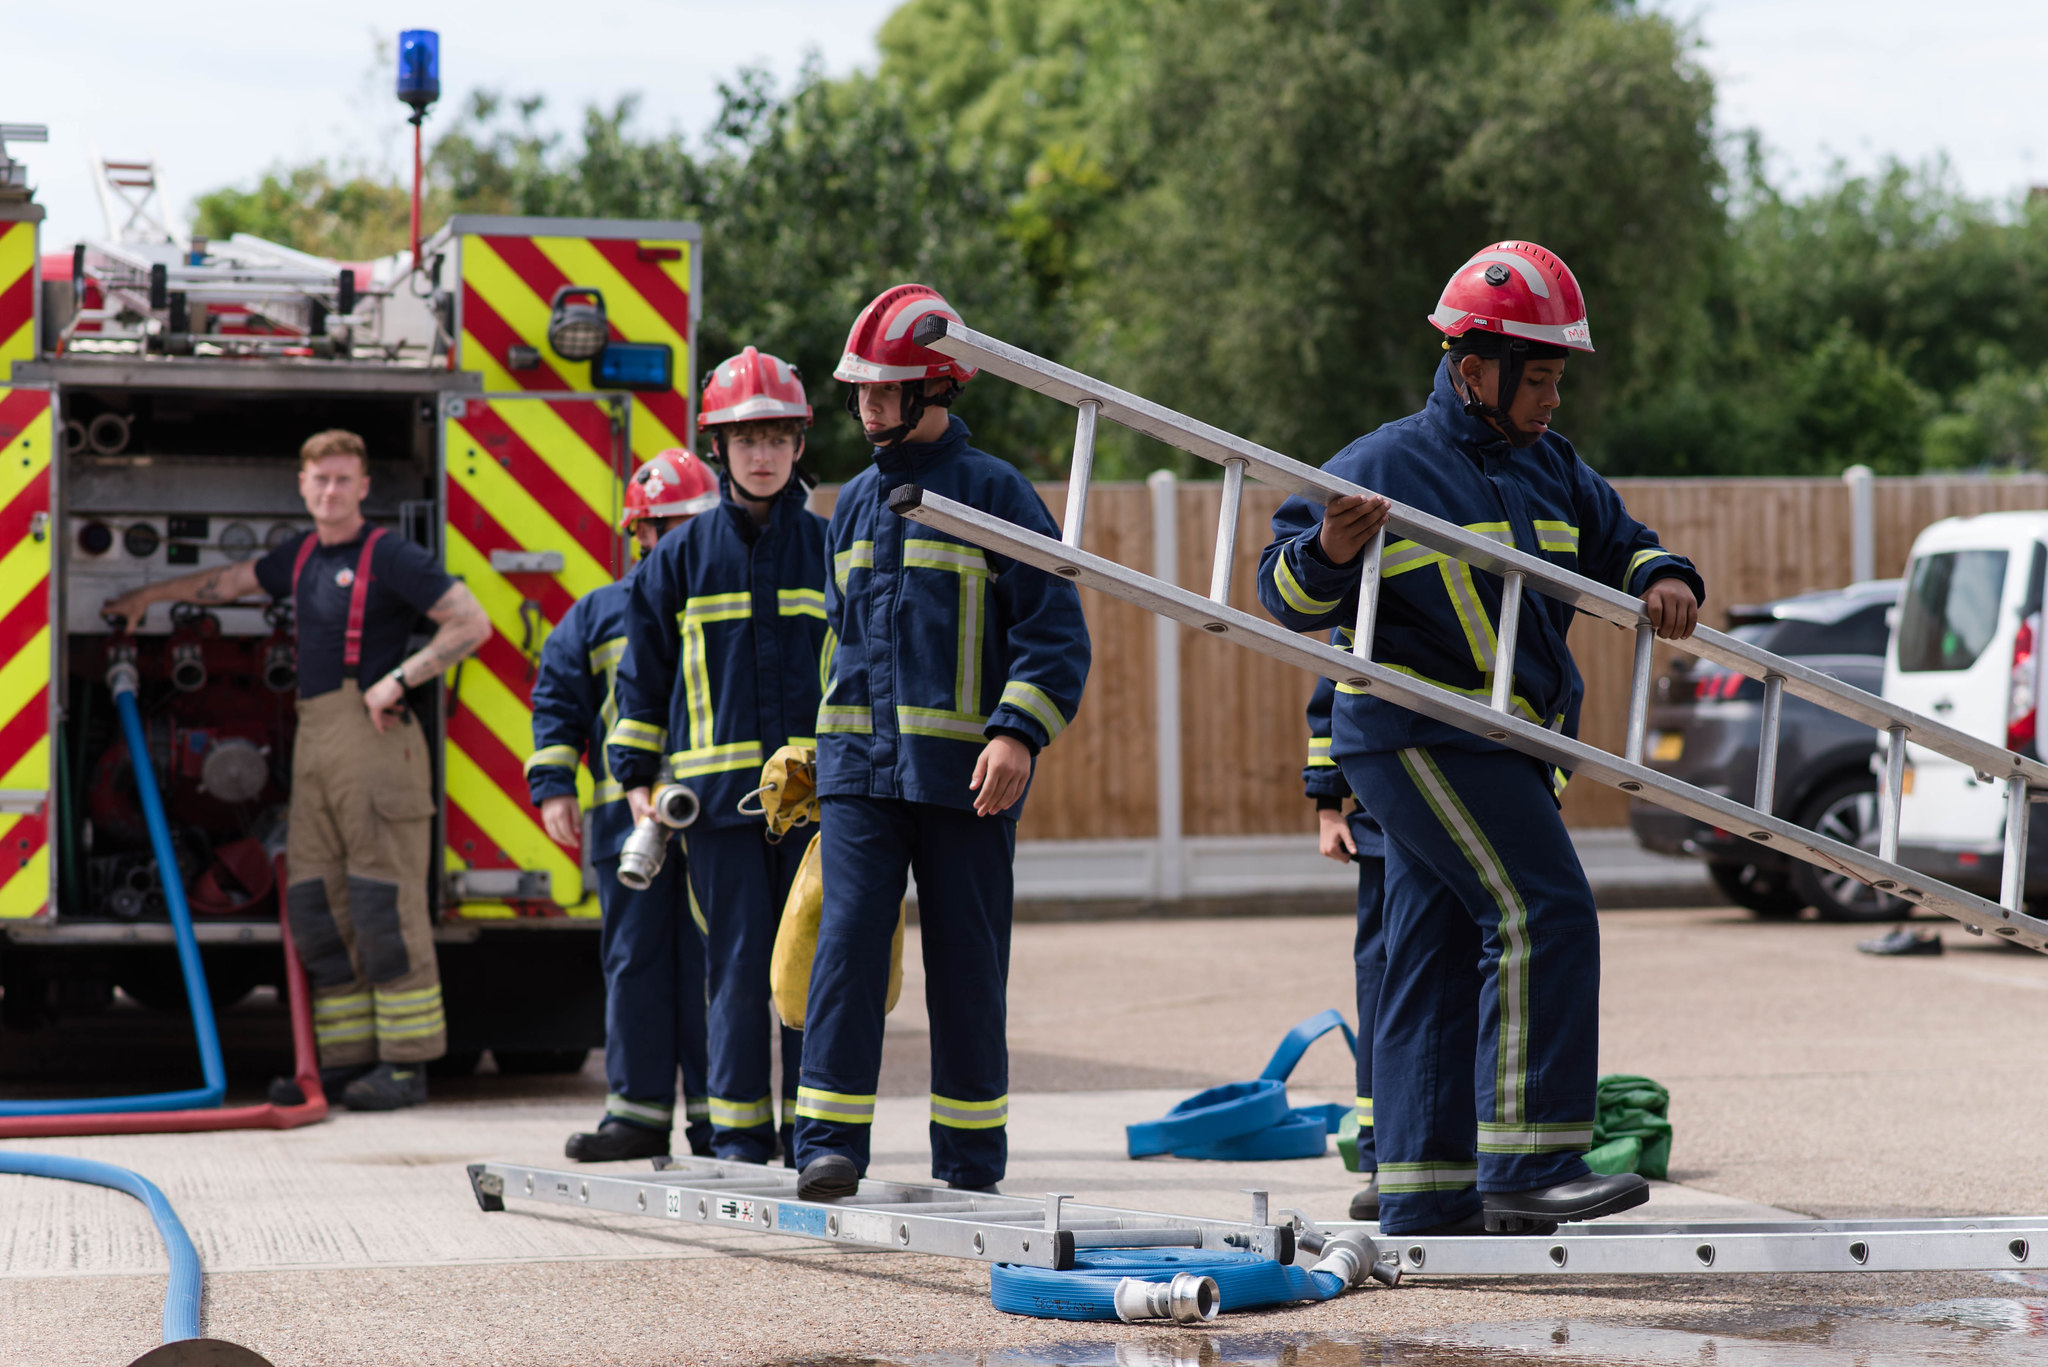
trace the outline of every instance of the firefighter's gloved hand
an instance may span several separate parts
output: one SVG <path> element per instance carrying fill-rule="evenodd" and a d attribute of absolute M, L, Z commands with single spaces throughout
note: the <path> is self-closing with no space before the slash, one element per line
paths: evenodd
<path fill-rule="evenodd" d="M 540 807 L 543 827 L 550 838 L 563 847 L 573 849 L 580 848 L 581 830 L 580 811 L 576 797 L 572 795 L 558 795 L 544 799 Z"/>
<path fill-rule="evenodd" d="M 1698 623 L 1699 604 L 1691 589 L 1678 578 L 1668 577 L 1655 581 L 1642 595 L 1646 613 L 1658 637 L 1669 640 L 1683 640 L 1692 636 Z"/>
<path fill-rule="evenodd" d="M 1356 494 L 1333 499 L 1326 507 L 1319 536 L 1322 552 L 1332 565 L 1343 566 L 1355 560 L 1367 544 L 1386 522 L 1390 512 L 1390 503 L 1383 497 L 1371 494 Z"/>
<path fill-rule="evenodd" d="M 969 786 L 977 794 L 974 809 L 978 816 L 990 816 L 1006 810 L 1022 797 L 1031 775 L 1031 753 L 1024 743 L 1012 736 L 998 735 L 989 741 L 977 761 Z"/>

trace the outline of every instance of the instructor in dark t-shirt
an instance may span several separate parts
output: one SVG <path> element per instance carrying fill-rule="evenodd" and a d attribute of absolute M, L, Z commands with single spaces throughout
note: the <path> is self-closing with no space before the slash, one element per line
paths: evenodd
<path fill-rule="evenodd" d="M 296 602 L 299 690 L 287 856 L 286 910 L 297 952 L 314 984 L 314 1014 L 323 1088 L 355 1109 L 388 1110 L 418 1104 L 426 1095 L 424 1063 L 446 1052 L 445 1024 L 427 897 L 434 805 L 426 739 L 405 705 L 406 688 L 424 685 L 476 650 L 491 634 L 489 621 L 468 589 L 444 573 L 425 550 L 365 521 L 360 507 L 369 490 L 366 447 L 354 433 L 332 429 L 309 438 L 301 449 L 300 491 L 316 526 L 257 560 L 208 569 L 131 591 L 106 603 L 103 612 L 139 627 L 149 606 L 160 601 L 225 604 L 259 592 Z M 437 626 L 430 642 L 408 658 L 404 650 L 414 622 L 423 614 Z M 300 1100 L 295 1082 L 272 1084 L 272 1098 L 286 1105 Z"/>

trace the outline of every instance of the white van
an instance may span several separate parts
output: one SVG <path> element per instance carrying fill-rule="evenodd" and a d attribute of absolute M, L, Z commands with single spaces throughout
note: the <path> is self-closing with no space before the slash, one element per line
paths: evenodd
<path fill-rule="evenodd" d="M 2009 512 L 1942 520 L 1921 531 L 1912 548 L 1884 670 L 1882 694 L 1888 700 L 2030 757 L 2039 757 L 2036 705 L 2042 694 L 2042 608 L 2044 568 L 2048 568 L 2048 512 Z M 1900 863 L 1996 900 L 2001 876 L 2005 783 L 1983 780 L 1959 761 L 1910 744 L 1900 827 Z M 2041 859 L 2045 821 L 2030 822 L 2028 891 L 2048 892 L 2048 860 Z"/>

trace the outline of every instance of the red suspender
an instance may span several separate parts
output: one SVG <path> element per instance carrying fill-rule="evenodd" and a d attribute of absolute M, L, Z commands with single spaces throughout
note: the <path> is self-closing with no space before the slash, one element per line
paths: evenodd
<path fill-rule="evenodd" d="M 353 579 L 345 637 L 343 669 L 350 672 L 360 665 L 361 640 L 368 590 L 372 577 L 372 561 L 375 544 L 387 533 L 385 528 L 372 528 L 365 539 Z M 317 534 L 309 532 L 302 542 L 295 559 L 292 582 L 295 604 L 301 575 L 317 544 Z"/>
<path fill-rule="evenodd" d="M 382 528 L 373 528 L 366 538 L 359 559 L 352 588 L 346 629 L 343 662 L 344 673 L 355 671 L 360 663 L 362 633 L 368 589 L 372 578 L 372 558 L 375 545 L 387 532 Z"/>

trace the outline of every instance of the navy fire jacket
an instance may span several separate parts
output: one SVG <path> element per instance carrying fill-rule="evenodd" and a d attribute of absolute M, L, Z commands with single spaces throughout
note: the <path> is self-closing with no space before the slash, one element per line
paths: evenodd
<path fill-rule="evenodd" d="M 626 610 L 635 567 L 626 578 L 591 591 L 572 605 L 545 641 L 531 695 L 534 752 L 524 765 L 531 798 L 536 808 L 549 797 L 578 794 L 577 768 L 587 757 L 594 782 L 587 837 L 592 861 L 615 857 L 633 827 L 621 786 L 612 776 L 605 759 L 606 738 L 616 718 L 616 675 L 625 647 Z"/>
<path fill-rule="evenodd" d="M 805 489 L 794 479 L 777 500 L 764 528 L 733 497 L 728 478 L 721 476 L 722 505 L 664 536 L 636 574 L 627 616 L 627 648 L 618 673 L 618 717 L 606 747 L 612 771 L 626 789 L 669 778 L 695 789 L 703 809 L 699 821 L 711 830 L 762 822 L 737 810 L 741 798 L 758 787 L 764 760 L 784 744 L 811 746 L 820 693 L 819 660 L 825 637 L 825 520 L 804 509 Z"/>
<path fill-rule="evenodd" d="M 1012 465 L 971 447 L 967 425 L 955 415 L 940 441 L 875 449 L 874 464 L 844 485 L 829 529 L 833 576 L 827 592 L 826 692 L 818 717 L 820 794 L 910 800 L 972 810 L 974 794 L 967 784 L 986 740 L 998 734 L 1015 734 L 1036 753 L 1070 723 L 1079 707 L 1092 650 L 1075 587 L 1063 579 L 904 520 L 886 506 L 891 490 L 910 483 L 1056 538 L 1059 529 L 1033 487 Z M 1005 815 L 1021 814 L 1022 797 Z"/>
<path fill-rule="evenodd" d="M 1656 579 L 1678 576 L 1705 602 L 1704 584 L 1689 562 L 1659 546 L 1656 534 L 1632 518 L 1611 486 L 1581 461 L 1568 441 L 1552 432 L 1530 447 L 1514 450 L 1491 426 L 1464 412 L 1445 361 L 1425 410 L 1385 425 L 1347 446 L 1324 467 L 1329 473 L 1629 593 L 1640 594 Z M 1491 696 L 1502 580 L 1406 540 L 1390 540 L 1386 547 L 1372 656 L 1376 663 L 1482 700 Z M 1272 517 L 1274 539 L 1262 553 L 1258 586 L 1261 602 L 1277 621 L 1293 630 L 1321 630 L 1354 622 L 1362 561 L 1331 565 L 1318 544 L 1323 508 L 1294 496 Z M 1583 685 L 1565 638 L 1575 610 L 1532 589 L 1524 595 L 1514 666 L 1513 707 L 1527 720 L 1575 735 Z M 1330 758 L 1434 744 L 1480 751 L 1498 744 L 1340 684 L 1336 689 Z"/>

